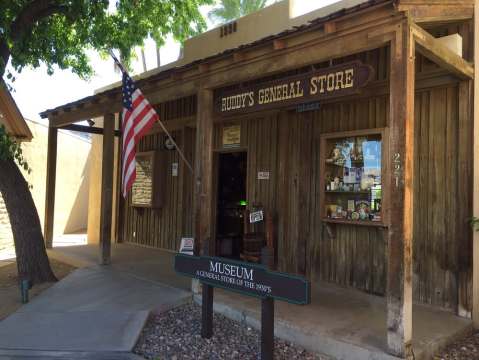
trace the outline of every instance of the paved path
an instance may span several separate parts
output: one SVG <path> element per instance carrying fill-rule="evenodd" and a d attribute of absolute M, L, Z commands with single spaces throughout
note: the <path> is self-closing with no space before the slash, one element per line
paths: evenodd
<path fill-rule="evenodd" d="M 76 270 L 70 275 L 47 290 L 0 323 L 0 359 L 105 359 L 131 359 L 136 358 L 130 353 L 151 310 L 160 311 L 189 300 L 191 296 L 189 292 L 139 277 L 134 274 L 109 267 L 93 266 Z"/>
<path fill-rule="evenodd" d="M 146 279 L 189 291 L 191 288 L 191 281 L 188 277 L 180 276 L 174 272 L 174 253 L 166 251 L 127 244 L 112 244 L 111 253 L 112 264 L 111 268 L 118 271 L 132 274 L 140 278 Z M 97 264 L 100 257 L 98 245 L 86 245 L 82 246 L 73 246 L 59 247 L 48 251 L 49 256 L 78 267 L 91 266 Z"/>

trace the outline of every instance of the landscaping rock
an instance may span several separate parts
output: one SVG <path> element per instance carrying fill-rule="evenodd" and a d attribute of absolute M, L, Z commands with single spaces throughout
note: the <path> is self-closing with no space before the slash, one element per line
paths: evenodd
<path fill-rule="evenodd" d="M 214 336 L 210 339 L 202 339 L 201 334 L 201 308 L 192 302 L 159 315 L 152 316 L 143 330 L 134 352 L 148 359 L 258 359 L 260 351 L 260 332 L 218 314 L 214 314 Z M 322 355 L 311 353 L 291 343 L 275 338 L 275 359 L 319 359 L 324 360 L 329 358 Z"/>
<path fill-rule="evenodd" d="M 439 353 L 433 358 L 436 360 L 479 360 L 479 332 L 476 332 L 464 338 L 458 340 Z"/>

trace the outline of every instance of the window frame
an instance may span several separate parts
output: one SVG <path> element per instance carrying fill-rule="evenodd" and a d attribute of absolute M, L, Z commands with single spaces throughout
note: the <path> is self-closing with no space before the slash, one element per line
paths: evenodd
<path fill-rule="evenodd" d="M 324 223 L 340 224 L 366 226 L 385 227 L 389 224 L 389 192 L 388 185 L 389 181 L 388 158 L 389 160 L 388 151 L 389 147 L 388 138 L 388 128 L 373 128 L 371 129 L 366 129 L 340 132 L 326 133 L 320 135 L 320 197 L 319 201 L 320 207 L 320 221 Z M 326 160 L 329 155 L 327 152 L 327 142 L 331 140 L 348 138 L 366 136 L 372 135 L 380 135 L 381 139 L 381 190 L 382 194 L 381 211 L 381 221 L 373 221 L 341 219 L 334 219 L 326 217 L 325 201 L 326 197 Z"/>

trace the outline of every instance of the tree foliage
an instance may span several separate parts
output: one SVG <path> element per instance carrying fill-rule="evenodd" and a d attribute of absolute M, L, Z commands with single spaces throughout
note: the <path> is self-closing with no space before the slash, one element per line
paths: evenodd
<path fill-rule="evenodd" d="M 199 11 L 199 6 L 213 3 L 211 0 L 44 0 L 0 0 L 0 75 L 4 75 L 9 59 L 14 70 L 19 72 L 26 66 L 38 67 L 43 61 L 47 66 L 48 73 L 53 73 L 55 64 L 62 69 L 71 68 L 73 72 L 84 78 L 92 76 L 93 70 L 88 61 L 87 50 L 91 49 L 103 52 L 113 49 L 119 50 L 122 59 L 128 60 L 132 55 L 132 49 L 143 44 L 144 39 L 151 36 L 160 46 L 167 35 L 172 34 L 175 39 L 181 41 L 203 30 L 207 26 Z M 6 74 L 10 78 L 12 74 Z"/>
<path fill-rule="evenodd" d="M 82 78 L 87 78 L 93 74 L 93 69 L 89 63 L 88 50 L 95 50 L 105 54 L 110 50 L 118 50 L 121 58 L 128 64 L 135 47 L 142 46 L 145 39 L 151 36 L 160 46 L 171 33 L 176 40 L 181 41 L 203 30 L 207 26 L 199 11 L 199 7 L 204 4 L 212 4 L 212 0 L 0 0 L 0 80 L 6 74 L 6 78 L 13 82 L 13 74 L 6 70 L 9 63 L 15 72 L 20 73 L 23 68 L 29 66 L 36 68 L 42 63 L 46 64 L 48 73 L 52 74 L 56 65 L 63 70 L 69 68 Z M 41 230 L 40 220 L 26 182 L 17 165 L 27 171 L 31 171 L 22 154 L 21 147 L 7 133 L 4 127 L 0 127 L 0 189 L 10 218 L 16 251 L 18 272 L 21 279 L 28 279 L 33 284 L 56 279 L 50 267 Z"/>
<path fill-rule="evenodd" d="M 220 6 L 212 10 L 208 15 L 211 21 L 216 22 L 223 23 L 234 20 L 241 17 L 249 14 L 259 10 L 266 6 L 267 0 L 220 0 Z"/>
<path fill-rule="evenodd" d="M 21 145 L 17 142 L 8 134 L 4 125 L 0 125 L 0 160 L 13 160 L 25 171 L 30 174 L 31 173 L 31 169 L 28 164 L 23 155 Z"/>

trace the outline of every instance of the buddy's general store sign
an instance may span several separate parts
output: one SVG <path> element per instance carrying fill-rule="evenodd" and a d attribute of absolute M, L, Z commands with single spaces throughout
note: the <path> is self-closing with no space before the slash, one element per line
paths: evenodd
<path fill-rule="evenodd" d="M 218 114 L 225 115 L 270 109 L 293 105 L 313 101 L 355 94 L 368 83 L 372 75 L 372 67 L 356 61 L 302 74 L 259 84 L 254 86 L 226 92 L 219 91 L 215 101 L 215 109 Z"/>

